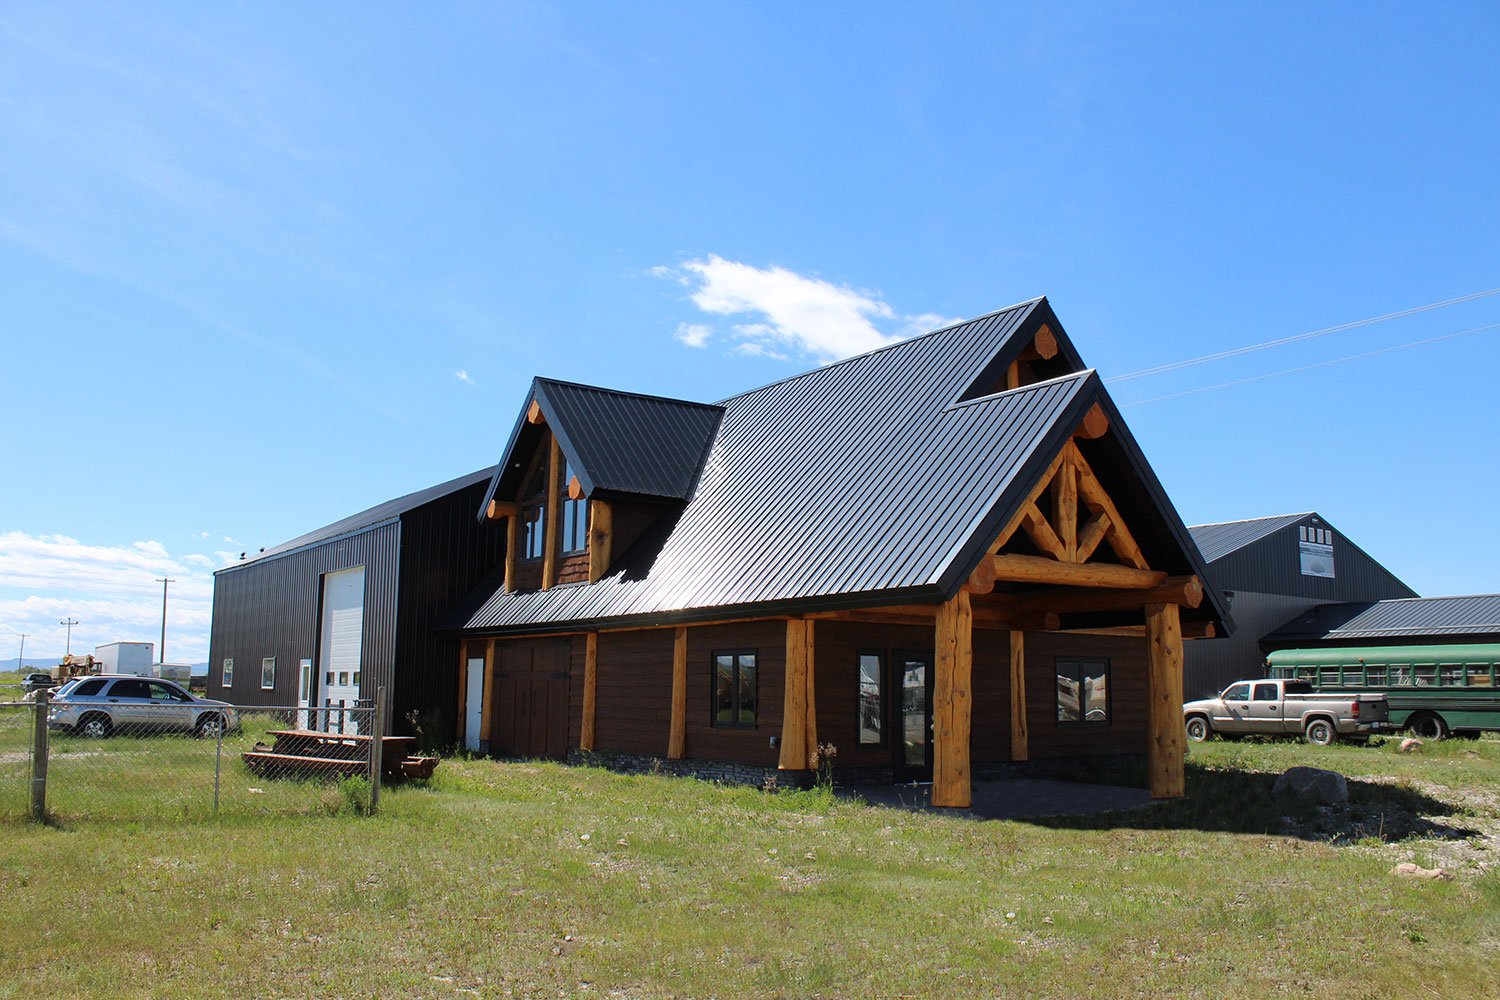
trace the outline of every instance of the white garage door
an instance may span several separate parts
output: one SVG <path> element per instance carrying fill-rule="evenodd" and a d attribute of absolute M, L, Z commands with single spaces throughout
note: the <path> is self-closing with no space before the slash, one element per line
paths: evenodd
<path fill-rule="evenodd" d="M 364 567 L 325 575 L 320 647 L 321 657 L 322 705 L 330 709 L 355 708 L 360 697 L 364 580 Z M 322 714 L 320 728 L 339 732 L 358 733 L 355 719 L 335 710 Z"/>

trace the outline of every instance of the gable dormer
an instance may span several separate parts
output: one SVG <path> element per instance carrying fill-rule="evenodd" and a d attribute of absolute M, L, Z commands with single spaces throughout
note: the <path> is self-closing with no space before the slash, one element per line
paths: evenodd
<path fill-rule="evenodd" d="M 478 516 L 482 519 L 507 521 L 506 591 L 548 589 L 560 583 L 597 582 L 611 572 L 617 558 L 661 519 L 681 510 L 693 491 L 724 412 L 723 407 L 536 378 Z"/>
<path fill-rule="evenodd" d="M 1042 297 L 1025 313 L 1016 330 L 978 372 L 958 400 L 962 402 L 1038 383 L 1085 370 L 1086 366 L 1066 335 L 1046 299 Z"/>

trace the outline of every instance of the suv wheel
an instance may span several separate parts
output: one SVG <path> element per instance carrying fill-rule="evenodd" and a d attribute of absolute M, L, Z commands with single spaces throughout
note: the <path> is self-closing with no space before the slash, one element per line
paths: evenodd
<path fill-rule="evenodd" d="M 109 738 L 112 734 L 113 726 L 110 717 L 99 713 L 93 713 L 83 717 L 76 728 L 76 732 L 85 738 L 98 739 Z"/>
<path fill-rule="evenodd" d="M 211 738 L 216 739 L 221 737 L 226 729 L 225 718 L 218 712 L 208 712 L 198 718 L 196 726 L 196 734 L 201 738 Z"/>

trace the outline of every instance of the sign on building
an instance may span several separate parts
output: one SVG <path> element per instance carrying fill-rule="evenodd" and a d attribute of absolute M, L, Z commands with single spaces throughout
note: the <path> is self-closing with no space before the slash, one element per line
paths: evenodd
<path fill-rule="evenodd" d="M 1335 571 L 1333 547 L 1333 535 L 1330 529 L 1305 526 L 1299 526 L 1299 553 L 1300 571 L 1302 575 L 1327 578 L 1335 578 Z"/>

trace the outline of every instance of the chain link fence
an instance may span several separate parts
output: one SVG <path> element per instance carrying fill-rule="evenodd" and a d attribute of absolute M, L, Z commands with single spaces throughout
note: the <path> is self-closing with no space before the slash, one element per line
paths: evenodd
<path fill-rule="evenodd" d="M 385 736 L 381 731 L 383 690 L 376 706 L 346 708 L 236 706 L 193 698 L 175 687 L 145 680 L 114 682 L 55 700 L 42 694 L 37 701 L 0 704 L 0 820 L 46 819 L 60 823 L 89 818 L 135 820 L 199 818 L 222 814 L 296 814 L 374 810 L 378 805 L 381 777 L 429 778 L 437 760 L 414 756 L 414 738 Z"/>

